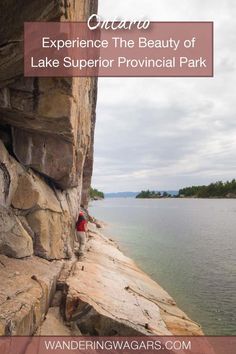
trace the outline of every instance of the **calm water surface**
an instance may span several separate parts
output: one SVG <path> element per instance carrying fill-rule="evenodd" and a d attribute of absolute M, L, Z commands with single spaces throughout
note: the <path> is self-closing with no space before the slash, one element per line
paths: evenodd
<path fill-rule="evenodd" d="M 137 264 L 169 292 L 183 310 L 193 319 L 201 324 L 205 333 L 211 335 L 236 335 L 236 200 L 173 199 L 151 200 L 126 198 L 122 199 L 116 198 L 90 203 L 90 213 L 95 217 L 108 223 L 104 233 L 118 241 L 123 251 L 135 260 Z"/>

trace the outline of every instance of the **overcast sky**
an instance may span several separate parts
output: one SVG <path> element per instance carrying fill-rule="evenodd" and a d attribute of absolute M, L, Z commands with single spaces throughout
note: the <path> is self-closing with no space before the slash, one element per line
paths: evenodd
<path fill-rule="evenodd" d="M 142 189 L 171 190 L 194 184 L 206 184 L 214 181 L 231 179 L 236 177 L 236 126 L 235 108 L 236 96 L 235 90 L 236 82 L 236 0 L 222 0 L 217 2 L 213 0 L 144 0 L 99 0 L 99 14 L 104 18 L 111 20 L 118 16 L 122 18 L 135 19 L 141 19 L 145 17 L 157 21 L 168 21 L 195 20 L 214 21 L 215 31 L 215 78 L 99 78 L 99 85 L 95 139 L 95 158 L 94 165 L 93 186 L 107 192 L 130 191 L 138 191 Z"/>

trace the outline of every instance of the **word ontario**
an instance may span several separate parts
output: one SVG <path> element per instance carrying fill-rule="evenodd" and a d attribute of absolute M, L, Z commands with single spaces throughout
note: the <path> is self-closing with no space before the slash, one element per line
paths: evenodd
<path fill-rule="evenodd" d="M 87 23 L 90 30 L 95 30 L 99 28 L 102 29 L 107 30 L 111 29 L 112 30 L 117 30 L 121 29 L 126 30 L 131 30 L 134 28 L 136 28 L 140 30 L 142 29 L 147 30 L 150 25 L 150 21 L 148 20 L 140 21 L 142 20 L 136 21 L 132 21 L 115 19 L 112 21 L 106 20 L 102 20 L 100 16 L 96 14 L 92 14 L 89 18 Z"/>

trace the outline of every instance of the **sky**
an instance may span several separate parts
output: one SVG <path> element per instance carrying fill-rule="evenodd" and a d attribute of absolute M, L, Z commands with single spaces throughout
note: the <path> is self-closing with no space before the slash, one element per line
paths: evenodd
<path fill-rule="evenodd" d="M 224 0 L 217 2 L 213 0 L 178 0 L 178 7 L 176 0 L 99 0 L 99 14 L 105 19 L 112 20 L 117 17 L 124 19 L 141 19 L 145 18 L 155 21 L 214 21 L 215 35 L 215 78 L 99 78 L 95 140 L 94 168 L 92 186 L 106 192 L 137 191 L 145 189 L 162 190 L 177 190 L 185 186 L 207 184 L 215 181 L 236 178 L 236 119 L 235 115 L 236 57 L 236 0 Z"/>

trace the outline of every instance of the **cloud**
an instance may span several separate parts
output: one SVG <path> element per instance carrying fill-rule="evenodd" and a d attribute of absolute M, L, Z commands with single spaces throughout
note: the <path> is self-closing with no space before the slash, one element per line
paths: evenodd
<path fill-rule="evenodd" d="M 120 1 L 100 0 L 99 13 L 105 18 L 111 19 L 118 16 L 125 18 L 137 18 L 148 17 L 154 20 L 215 20 L 215 78 L 99 78 L 99 87 L 95 141 L 95 158 L 93 184 L 105 191 L 139 190 L 144 188 L 161 189 L 177 189 L 186 185 L 206 183 L 221 179 L 229 179 L 235 177 L 236 158 L 235 154 L 236 140 L 235 101 L 234 94 L 235 84 L 236 42 L 236 34 L 234 21 L 236 6 L 234 1 L 226 0 L 217 4 L 212 0 L 203 3 L 198 0 L 183 0 L 176 6 L 175 0 L 158 1 L 154 0 L 142 1 L 138 0 Z"/>

